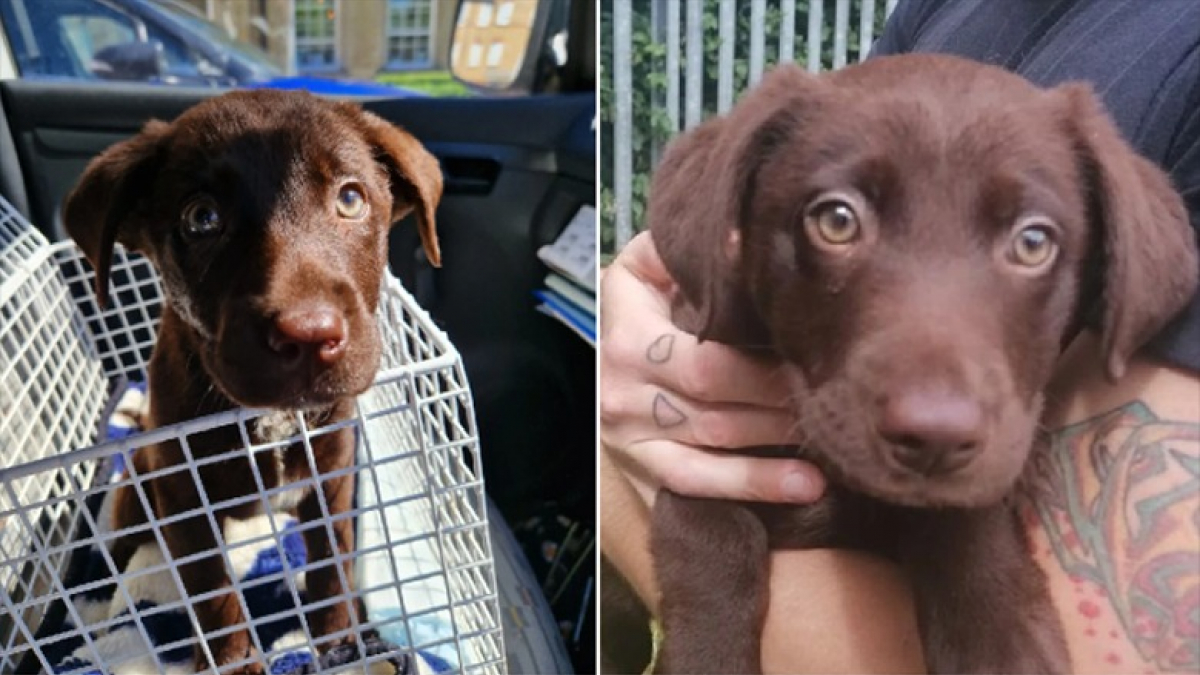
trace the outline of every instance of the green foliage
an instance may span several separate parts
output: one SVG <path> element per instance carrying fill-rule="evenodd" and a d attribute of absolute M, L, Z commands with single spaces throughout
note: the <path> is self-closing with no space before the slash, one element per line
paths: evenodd
<path fill-rule="evenodd" d="M 678 131 L 672 127 L 665 103 L 667 87 L 665 29 L 657 40 L 652 27 L 651 4 L 660 0 L 630 0 L 632 4 L 631 66 L 633 87 L 632 142 L 633 175 L 632 180 L 631 218 L 635 232 L 643 226 L 650 176 L 663 147 Z M 614 184 L 614 125 L 616 101 L 613 80 L 613 0 L 601 0 L 600 102 L 601 144 L 601 252 L 606 257 L 612 255 L 616 247 L 614 227 L 616 211 Z M 719 23 L 719 0 L 684 0 L 681 7 L 680 50 L 680 125 L 683 117 L 686 68 L 686 15 L 688 2 L 703 2 L 703 117 L 716 114 L 720 46 Z M 735 26 L 733 60 L 733 87 L 735 99 L 748 86 L 751 19 L 750 2 L 737 0 L 735 7 Z M 764 61 L 767 69 L 779 61 L 782 15 L 777 0 L 770 0 L 764 18 Z M 802 65 L 807 57 L 808 9 L 810 0 L 796 0 L 794 58 Z M 832 68 L 834 3 L 826 1 L 824 5 L 822 68 Z M 847 62 L 857 62 L 860 10 L 856 2 L 850 17 Z M 884 0 L 876 0 L 875 32 L 879 34 L 884 22 Z M 665 16 L 665 2 L 656 9 Z"/>
<path fill-rule="evenodd" d="M 449 71 L 440 71 L 414 71 L 382 72 L 375 77 L 376 81 L 385 84 L 402 87 L 422 92 L 435 97 L 461 97 L 471 95 L 466 86 L 455 80 Z"/>

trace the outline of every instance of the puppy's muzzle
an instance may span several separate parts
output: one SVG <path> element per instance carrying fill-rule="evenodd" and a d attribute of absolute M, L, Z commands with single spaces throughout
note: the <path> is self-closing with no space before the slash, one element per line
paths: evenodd
<path fill-rule="evenodd" d="M 345 355 L 348 343 L 348 327 L 344 314 L 333 306 L 323 303 L 313 303 L 308 305 L 287 310 L 277 315 L 267 328 L 267 344 L 270 350 L 279 360 L 281 366 L 290 370 L 308 369 L 333 366 Z"/>
<path fill-rule="evenodd" d="M 878 406 L 876 428 L 883 440 L 890 444 L 892 458 L 899 464 L 917 473 L 927 476 L 951 473 L 963 469 L 975 458 L 986 441 L 985 415 L 979 402 L 972 397 L 954 392 L 931 390 L 927 388 L 907 388 L 890 392 L 883 397 Z"/>

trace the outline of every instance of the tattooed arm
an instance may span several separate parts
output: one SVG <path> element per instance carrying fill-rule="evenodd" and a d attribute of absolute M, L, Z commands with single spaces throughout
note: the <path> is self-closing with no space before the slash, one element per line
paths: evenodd
<path fill-rule="evenodd" d="M 1061 368 L 1046 423 L 1054 431 L 1048 490 L 1038 494 L 1027 516 L 1035 555 L 1050 579 L 1053 596 L 1064 623 L 1077 672 L 1200 672 L 1200 378 L 1142 358 L 1116 386 L 1103 378 L 1098 340 L 1085 335 L 1068 351 Z"/>
<path fill-rule="evenodd" d="M 1048 575 L 1078 672 L 1197 672 L 1200 661 L 1200 378 L 1140 358 L 1133 361 L 1126 377 L 1115 386 L 1104 380 L 1097 341 L 1086 335 L 1068 350 L 1051 396 L 1046 423 L 1052 434 L 1050 486 L 1030 508 L 1028 521 L 1036 557 Z M 657 600 L 647 549 L 647 505 L 660 484 L 681 492 L 731 498 L 788 501 L 784 477 L 797 475 L 794 502 L 818 497 L 822 484 L 812 467 L 794 462 L 728 456 L 702 446 L 733 447 L 779 442 L 789 429 L 770 402 L 784 399 L 771 380 L 772 368 L 675 331 L 667 320 L 670 283 L 645 234 L 627 246 L 603 281 L 601 517 L 602 550 L 652 608 Z M 789 551 L 772 553 L 771 602 L 764 633 L 763 663 L 768 672 L 915 672 L 923 670 L 908 590 L 894 568 L 882 561 L 847 551 Z"/>

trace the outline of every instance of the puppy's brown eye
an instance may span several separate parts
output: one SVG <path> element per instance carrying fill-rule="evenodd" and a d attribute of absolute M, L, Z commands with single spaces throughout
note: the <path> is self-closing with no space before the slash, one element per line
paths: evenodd
<path fill-rule="evenodd" d="M 361 187 L 353 182 L 340 188 L 336 201 L 336 208 L 339 215 L 343 218 L 354 220 L 360 219 L 365 215 L 367 204 Z"/>
<path fill-rule="evenodd" d="M 1011 244 L 1009 257 L 1013 263 L 1028 268 L 1040 268 L 1050 264 L 1058 249 L 1051 228 L 1042 224 L 1033 224 L 1019 228 L 1016 232 Z"/>
<path fill-rule="evenodd" d="M 213 202 L 207 198 L 200 198 L 188 204 L 182 214 L 182 231 L 185 236 L 194 239 L 209 237 L 220 233 L 223 227 L 220 214 Z"/>
<path fill-rule="evenodd" d="M 805 217 L 805 225 L 807 233 L 816 243 L 840 247 L 849 244 L 858 239 L 861 233 L 861 225 L 857 214 L 849 204 L 841 201 L 825 201 L 817 204 L 809 209 Z"/>

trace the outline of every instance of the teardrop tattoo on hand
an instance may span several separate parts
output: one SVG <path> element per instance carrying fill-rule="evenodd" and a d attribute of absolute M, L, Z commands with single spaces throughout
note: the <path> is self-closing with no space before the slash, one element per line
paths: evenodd
<path fill-rule="evenodd" d="M 661 429 L 665 429 L 675 427 L 687 421 L 686 414 L 669 401 L 665 395 L 661 393 L 657 393 L 654 398 L 652 410 L 656 425 Z"/>
<path fill-rule="evenodd" d="M 675 336 L 670 333 L 665 333 L 657 338 L 651 343 L 646 352 L 646 358 L 650 363 L 659 364 L 663 364 L 670 360 L 672 353 Z"/>
<path fill-rule="evenodd" d="M 653 401 L 652 412 L 656 425 L 661 429 L 671 428 L 679 425 L 686 421 L 687 417 L 680 409 L 670 402 L 663 393 L 657 393 Z M 661 365 L 667 363 L 672 355 L 675 337 L 673 333 L 664 333 L 654 340 L 646 350 L 646 358 L 648 362 Z"/>

